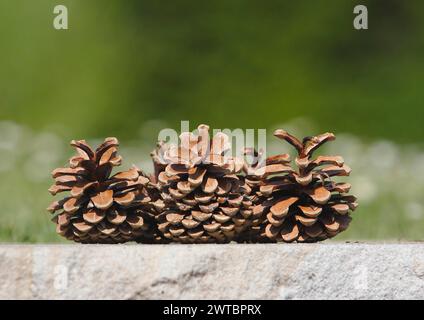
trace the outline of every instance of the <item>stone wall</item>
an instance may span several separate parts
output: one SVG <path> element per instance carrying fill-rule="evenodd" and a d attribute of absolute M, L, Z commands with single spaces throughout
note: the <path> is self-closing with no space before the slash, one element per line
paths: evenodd
<path fill-rule="evenodd" d="M 424 245 L 419 243 L 391 244 L 324 243 L 320 244 L 261 244 L 241 245 L 237 244 L 221 245 L 32 245 L 0 245 L 0 299 L 352 299 L 424 299 Z"/>

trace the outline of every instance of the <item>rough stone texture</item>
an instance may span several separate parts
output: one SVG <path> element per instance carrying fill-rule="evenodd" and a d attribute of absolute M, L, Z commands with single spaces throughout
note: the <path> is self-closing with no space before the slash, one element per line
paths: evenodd
<path fill-rule="evenodd" d="M 424 299 L 424 244 L 417 243 L 395 244 L 326 243 L 322 244 L 287 244 L 283 245 L 265 244 L 240 245 L 236 244 L 224 245 L 0 245 L 0 299 Z"/>

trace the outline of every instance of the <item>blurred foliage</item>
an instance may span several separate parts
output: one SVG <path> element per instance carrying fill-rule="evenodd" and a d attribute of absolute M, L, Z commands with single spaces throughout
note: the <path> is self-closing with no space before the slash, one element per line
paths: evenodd
<path fill-rule="evenodd" d="M 191 124 L 207 123 L 216 128 L 268 128 L 298 117 L 311 119 L 317 131 L 349 132 L 369 144 L 378 139 L 388 139 L 400 145 L 420 144 L 424 137 L 422 126 L 424 110 L 421 105 L 424 97 L 420 84 L 424 69 L 422 54 L 424 47 L 424 1 L 385 0 L 361 1 L 369 9 L 369 30 L 359 31 L 353 29 L 353 8 L 359 1 L 320 0 L 316 1 L 266 1 L 224 0 L 214 1 L 66 0 L 0 0 L 0 71 L 0 120 L 18 124 L 32 133 L 26 135 L 26 145 L 32 146 L 34 137 L 47 132 L 55 136 L 63 145 L 59 155 L 45 165 L 45 178 L 29 183 L 19 165 L 1 172 L 0 190 L 4 195 L 0 199 L 3 205 L 0 221 L 0 241 L 57 241 L 49 221 L 40 213 L 49 201 L 44 189 L 48 184 L 47 172 L 69 155 L 64 142 L 72 138 L 95 138 L 116 135 L 140 154 L 134 141 L 143 141 L 145 150 L 153 146 L 157 131 L 165 125 L 178 129 L 180 120 L 190 120 Z M 414 238 L 417 234 L 395 219 L 382 232 L 371 232 L 365 224 L 375 222 L 382 207 L 381 200 L 361 210 L 361 216 L 371 215 L 350 237 L 388 238 L 393 237 Z M 69 30 L 59 31 L 52 27 L 53 9 L 56 4 L 65 4 L 69 10 Z M 21 202 L 33 207 L 31 215 Z M 54 150 L 42 149 L 53 158 Z M 49 157 L 41 156 L 36 164 Z"/>
<path fill-rule="evenodd" d="M 170 1 L 108 0 L 59 0 L 68 7 L 70 29 L 64 32 L 52 28 L 53 8 L 59 1 L 1 0 L 0 5 L 0 37 L 2 41 L 0 56 L 1 118 L 14 120 L 37 129 L 48 128 L 65 134 L 70 137 L 115 135 L 130 138 L 142 122 L 151 119 L 164 119 L 175 128 L 182 118 L 196 123 L 207 122 L 216 127 L 266 128 L 280 120 L 303 116 L 313 119 L 321 130 L 347 131 L 366 137 L 386 137 L 402 142 L 414 142 L 424 138 L 421 122 L 423 118 L 421 79 L 424 65 L 422 57 L 424 41 L 424 2 L 395 0 L 361 1 L 369 8 L 369 31 L 357 31 L 352 28 L 354 1 L 323 0 L 319 1 L 247 1 L 241 0 L 201 2 L 195 1 Z"/>

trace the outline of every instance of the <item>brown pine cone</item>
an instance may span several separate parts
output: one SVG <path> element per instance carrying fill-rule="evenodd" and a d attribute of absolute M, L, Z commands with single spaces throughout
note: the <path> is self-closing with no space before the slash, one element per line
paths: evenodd
<path fill-rule="evenodd" d="M 170 242 L 170 240 L 164 237 L 158 229 L 157 218 L 166 208 L 165 204 L 162 197 L 161 193 L 156 183 L 153 183 L 154 179 L 154 176 L 148 176 L 151 182 L 145 186 L 148 195 L 150 199 L 150 202 L 143 205 L 143 210 L 148 213 L 149 219 L 151 226 L 148 231 L 143 233 L 135 238 L 135 241 L 139 243 L 161 244 L 165 244 Z"/>
<path fill-rule="evenodd" d="M 152 154 L 157 176 L 158 184 L 167 207 L 167 209 L 158 216 L 159 229 L 168 240 L 184 243 L 210 243 L 214 242 L 223 243 L 233 240 L 248 225 L 248 221 L 251 214 L 251 203 L 243 197 L 243 180 L 237 174 L 242 170 L 243 162 L 226 154 L 232 149 L 228 136 L 220 132 L 210 139 L 208 126 L 201 124 L 198 128 L 198 136 L 188 132 L 180 134 L 181 144 L 177 145 L 160 144 Z"/>
<path fill-rule="evenodd" d="M 75 147 L 78 154 L 70 159 L 68 167 L 55 169 L 52 173 L 55 183 L 49 190 L 52 195 L 62 192 L 69 192 L 68 196 L 51 204 L 48 209 L 51 213 L 55 213 L 53 220 L 57 225 L 56 232 L 68 239 L 84 243 L 120 243 L 132 240 L 136 238 L 152 241 L 157 235 L 154 226 L 154 217 L 151 211 L 151 201 L 149 188 L 149 179 L 138 169 L 134 167 L 127 171 L 120 172 L 111 176 L 112 168 L 121 164 L 121 158 L 117 153 L 118 140 L 114 138 L 107 138 L 94 152 L 84 140 L 76 141 L 71 141 L 71 146 Z"/>
<path fill-rule="evenodd" d="M 244 175 L 243 179 L 244 185 L 244 196 L 247 201 L 249 201 L 251 214 L 248 226 L 239 235 L 236 242 L 262 243 L 271 241 L 265 236 L 266 218 L 262 211 L 257 210 L 257 205 L 261 203 L 264 200 L 260 192 L 261 179 L 262 175 L 260 168 L 263 168 L 264 163 L 263 162 L 264 159 L 262 151 L 258 152 L 252 148 L 245 148 L 244 153 L 245 157 L 249 157 L 249 159 L 244 161 L 243 168 Z"/>
<path fill-rule="evenodd" d="M 295 160 L 296 167 L 294 170 L 289 164 L 289 157 L 285 154 L 271 157 L 266 160 L 265 172 L 261 176 L 262 181 L 259 192 L 262 201 L 254 207 L 254 214 L 261 213 L 266 217 L 266 224 L 262 234 L 272 241 L 296 242 L 314 242 L 333 237 L 347 228 L 351 220 L 349 212 L 356 209 L 357 205 L 355 196 L 345 194 L 350 191 L 350 184 L 334 182 L 331 177 L 348 176 L 351 170 L 344 162 L 341 156 L 319 156 L 312 160 L 312 153 L 324 143 L 335 139 L 334 133 L 326 133 L 316 136 L 303 138 L 303 143 L 285 131 L 280 129 L 274 132 L 275 136 L 285 140 L 296 148 L 298 155 Z"/>

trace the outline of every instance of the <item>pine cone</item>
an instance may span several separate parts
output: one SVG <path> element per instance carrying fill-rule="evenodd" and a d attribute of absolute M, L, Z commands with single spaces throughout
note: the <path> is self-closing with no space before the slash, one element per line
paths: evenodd
<path fill-rule="evenodd" d="M 237 175 L 241 170 L 243 165 L 242 161 L 227 154 L 231 147 L 228 136 L 220 132 L 211 139 L 209 137 L 209 127 L 201 124 L 198 128 L 199 136 L 186 132 L 180 135 L 181 142 L 180 146 L 165 144 L 160 144 L 152 155 L 157 174 L 158 184 L 167 207 L 167 209 L 158 216 L 159 229 L 165 237 L 174 241 L 184 243 L 203 243 L 216 242 L 223 243 L 231 241 L 246 228 L 251 212 L 251 203 L 244 198 L 243 181 L 241 177 Z"/>
<path fill-rule="evenodd" d="M 266 218 L 262 211 L 257 209 L 257 205 L 261 203 L 264 200 L 260 193 L 261 175 L 260 168 L 264 166 L 263 159 L 263 151 L 258 152 L 252 148 L 245 148 L 244 153 L 245 157 L 249 157 L 250 159 L 244 161 L 243 168 L 244 175 L 243 179 L 244 185 L 244 196 L 246 200 L 250 202 L 250 207 L 251 215 L 249 220 L 249 224 L 244 231 L 240 233 L 239 237 L 237 238 L 237 242 L 247 242 L 251 243 L 264 242 L 270 242 L 270 240 L 265 236 Z"/>
<path fill-rule="evenodd" d="M 78 154 L 69 160 L 70 167 L 56 169 L 51 173 L 56 182 L 49 190 L 52 195 L 62 192 L 68 191 L 69 195 L 61 200 L 53 202 L 48 209 L 51 213 L 56 213 L 52 219 L 57 225 L 56 232 L 68 239 L 84 243 L 119 243 L 132 240 L 136 237 L 148 240 L 155 239 L 154 218 L 151 212 L 151 200 L 148 189 L 149 179 L 138 169 L 134 167 L 127 171 L 120 172 L 111 176 L 112 168 L 121 164 L 121 158 L 117 153 L 118 140 L 114 138 L 107 138 L 94 152 L 84 140 L 76 141 L 71 141 L 71 146 L 75 147 Z"/>
<path fill-rule="evenodd" d="M 347 228 L 351 220 L 349 213 L 357 208 L 356 198 L 351 195 L 346 195 L 350 189 L 350 183 L 336 183 L 331 178 L 337 176 L 348 176 L 351 170 L 344 162 L 341 156 L 319 156 L 314 159 L 311 158 L 314 151 L 324 143 L 335 139 L 334 133 L 326 133 L 316 136 L 304 138 L 303 142 L 283 130 L 275 130 L 274 135 L 279 138 L 284 139 L 296 148 L 298 155 L 295 160 L 296 170 L 291 167 L 288 155 L 278 155 L 267 159 L 260 189 L 260 194 L 263 201 L 254 208 L 255 213 L 261 212 L 266 218 L 266 226 L 264 230 L 266 237 L 274 241 L 296 242 L 314 242 L 333 237 Z"/>
<path fill-rule="evenodd" d="M 139 243 L 161 244 L 165 244 L 170 242 L 168 238 L 163 237 L 162 233 L 158 230 L 157 217 L 166 209 L 162 196 L 156 183 L 152 182 L 156 179 L 150 175 L 149 178 L 151 182 L 145 186 L 148 195 L 151 201 L 143 205 L 143 210 L 148 213 L 149 221 L 151 225 L 147 232 L 144 232 L 140 235 L 136 237 L 135 241 Z"/>

